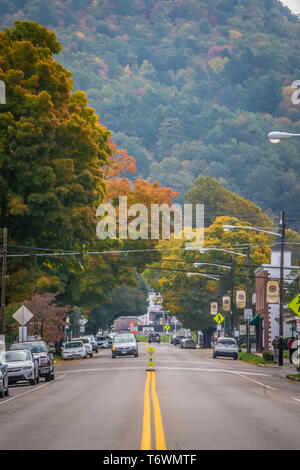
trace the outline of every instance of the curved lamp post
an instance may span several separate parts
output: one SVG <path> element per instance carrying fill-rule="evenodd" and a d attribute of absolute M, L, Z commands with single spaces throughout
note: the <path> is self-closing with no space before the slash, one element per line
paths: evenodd
<path fill-rule="evenodd" d="M 268 135 L 268 137 L 269 141 L 276 144 L 281 142 L 283 140 L 287 140 L 296 137 L 300 137 L 300 134 L 291 133 L 283 132 L 270 132 Z"/>

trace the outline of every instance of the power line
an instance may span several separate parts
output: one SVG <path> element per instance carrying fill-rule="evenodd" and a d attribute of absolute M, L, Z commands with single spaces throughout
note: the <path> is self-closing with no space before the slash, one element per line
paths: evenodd
<path fill-rule="evenodd" d="M 246 278 L 247 276 L 242 274 L 232 273 L 234 274 L 227 273 L 229 274 L 221 273 L 223 274 L 217 273 L 211 273 L 197 271 L 193 271 L 180 269 L 167 268 L 150 266 L 147 266 L 143 268 L 147 271 L 147 269 L 159 271 L 166 271 L 182 273 L 192 273 L 196 275 L 199 274 L 206 274 L 210 275 L 210 274 L 222 277 L 229 277 L 230 279 L 231 274 L 233 277 Z M 104 264 L 108 265 L 111 264 L 115 264 L 124 267 L 138 268 L 141 266 L 130 264 L 123 264 L 119 262 L 109 261 L 87 260 L 83 260 L 84 263 L 89 263 Z M 259 279 L 268 279 L 264 276 L 254 276 L 252 273 L 252 278 Z M 294 281 L 294 279 L 284 278 L 285 281 Z M 217 280 L 213 282 L 218 282 Z"/>

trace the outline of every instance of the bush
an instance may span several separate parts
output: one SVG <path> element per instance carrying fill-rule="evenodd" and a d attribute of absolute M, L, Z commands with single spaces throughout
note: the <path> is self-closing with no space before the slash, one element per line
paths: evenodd
<path fill-rule="evenodd" d="M 267 351 L 263 351 L 263 359 L 266 361 L 273 361 L 274 359 L 274 355 L 273 351 L 265 350 Z"/>

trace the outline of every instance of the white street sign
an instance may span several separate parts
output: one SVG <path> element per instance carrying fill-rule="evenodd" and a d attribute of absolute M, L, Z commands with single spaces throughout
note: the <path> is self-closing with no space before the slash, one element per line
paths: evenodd
<path fill-rule="evenodd" d="M 13 316 L 14 319 L 22 326 L 26 325 L 30 320 L 33 316 L 33 314 L 23 305 L 17 310 Z"/>
<path fill-rule="evenodd" d="M 253 313 L 252 309 L 244 309 L 244 318 L 245 320 L 249 320 L 252 319 Z"/>
<path fill-rule="evenodd" d="M 5 335 L 0 335 L 0 353 L 5 351 Z"/>
<path fill-rule="evenodd" d="M 27 327 L 21 327 L 23 326 L 19 327 L 19 342 L 27 341 Z"/>

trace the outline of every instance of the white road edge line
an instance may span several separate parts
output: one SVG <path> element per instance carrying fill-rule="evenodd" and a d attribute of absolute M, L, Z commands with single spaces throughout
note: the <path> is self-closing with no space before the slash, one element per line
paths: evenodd
<path fill-rule="evenodd" d="M 236 374 L 243 378 L 252 382 L 256 383 L 256 384 L 264 387 L 274 391 L 277 391 L 277 389 L 275 388 L 262 383 L 248 377 L 245 377 L 243 374 L 245 373 L 240 373 Z"/>
<path fill-rule="evenodd" d="M 48 382 L 41 385 L 35 388 L 19 394 L 13 397 L 9 398 L 4 401 L 1 401 L 0 404 L 1 405 L 8 403 L 8 402 L 16 399 L 23 396 L 38 390 L 48 385 L 55 383 L 55 381 L 61 380 L 65 375 L 64 373 L 63 375 L 56 378 L 54 382 Z"/>
<path fill-rule="evenodd" d="M 298 402 L 300 402 L 300 399 L 298 399 L 294 397 L 292 397 L 292 399 Z"/>

